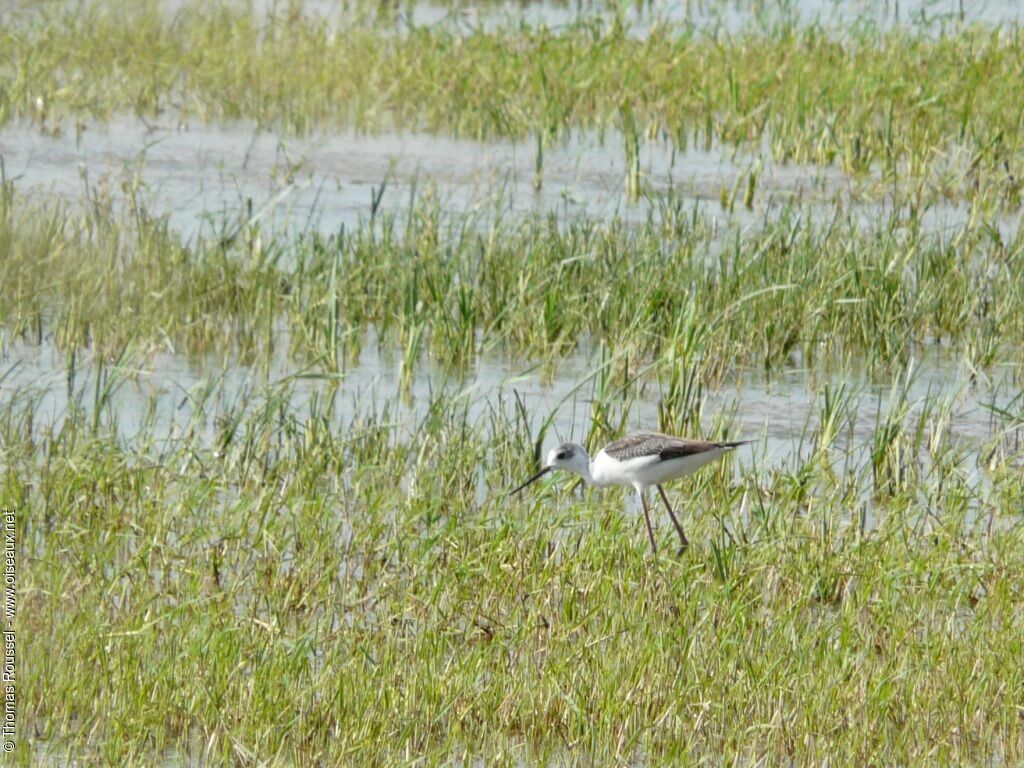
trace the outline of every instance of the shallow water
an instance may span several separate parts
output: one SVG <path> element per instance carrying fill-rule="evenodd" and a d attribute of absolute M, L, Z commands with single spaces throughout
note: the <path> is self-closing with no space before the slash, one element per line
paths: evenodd
<path fill-rule="evenodd" d="M 640 148 L 641 183 L 646 194 L 638 200 L 630 199 L 622 137 L 616 133 L 582 135 L 544 148 L 542 173 L 536 171 L 536 143 L 481 142 L 415 133 L 362 135 L 350 131 L 292 139 L 245 124 L 161 123 L 147 126 L 141 119 L 119 118 L 107 124 L 89 124 L 84 131 L 65 130 L 54 135 L 26 122 L 0 127 L 0 153 L 6 174 L 21 194 L 54 194 L 73 199 L 81 196 L 87 184 L 104 186 L 115 196 L 123 196 L 123 185 L 141 184 L 142 196 L 155 212 L 168 212 L 173 227 L 187 237 L 195 236 L 209 220 L 230 218 L 250 200 L 271 226 L 334 232 L 369 216 L 374 195 L 384 186 L 380 210 L 405 212 L 412 194 L 434 193 L 445 209 L 460 212 L 496 205 L 502 212 L 552 214 L 565 218 L 614 216 L 641 221 L 666 192 L 685 202 L 706 203 L 708 211 L 727 221 L 750 222 L 781 201 L 816 199 L 829 200 L 857 184 L 836 169 L 772 163 L 764 151 L 756 155 L 719 146 L 676 151 L 665 141 L 645 141 Z M 724 190 L 730 191 L 757 165 L 758 191 L 750 211 L 739 205 L 733 217 L 718 204 Z"/>
<path fill-rule="evenodd" d="M 285 236 L 314 229 L 330 234 L 370 219 L 378 197 L 377 212 L 404 216 L 414 201 L 434 200 L 449 215 L 478 217 L 481 224 L 511 215 L 552 215 L 563 221 L 585 218 L 642 222 L 668 203 L 699 211 L 714 232 L 730 236 L 736 229 L 749 230 L 791 209 L 825 223 L 848 211 L 867 228 L 893 213 L 890 193 L 881 188 L 880 171 L 852 178 L 836 168 L 773 162 L 768 140 L 743 150 L 718 144 L 675 150 L 667 140 L 643 141 L 639 150 L 641 196 L 629 194 L 624 140 L 617 131 L 579 134 L 544 147 L 542 172 L 536 172 L 536 142 L 477 141 L 412 132 L 367 134 L 344 131 L 299 138 L 256 128 L 253 123 L 149 122 L 123 115 L 107 123 L 88 123 L 82 130 L 42 131 L 38 125 L 22 122 L 0 126 L 0 164 L 20 195 L 45 200 L 55 196 L 73 205 L 98 192 L 122 200 L 132 191 L 156 215 L 167 215 L 172 228 L 186 239 L 219 234 L 250 209 L 262 228 Z M 973 216 L 969 203 L 932 203 L 914 214 L 925 231 L 946 232 L 964 225 Z M 1019 231 L 1022 213 L 985 213 L 985 219 L 1007 241 Z M 757 173 L 756 191 L 749 209 L 742 204 L 747 176 Z M 951 154 L 944 167 L 951 174 L 971 153 Z M 736 204 L 727 210 L 721 200 L 735 194 Z"/>
<path fill-rule="evenodd" d="M 334 427 L 343 432 L 360 419 L 385 417 L 400 437 L 411 437 L 433 401 L 444 398 L 465 401 L 471 423 L 483 423 L 492 410 L 511 410 L 517 397 L 526 405 L 534 434 L 550 416 L 552 427 L 545 439 L 544 451 L 562 440 L 586 440 L 594 403 L 601 400 L 613 414 L 625 414 L 628 429 L 656 429 L 664 382 L 649 372 L 627 393 L 601 397 L 597 379 L 602 365 L 599 350 L 582 349 L 564 361 L 552 376 L 537 367 L 495 354 L 482 357 L 465 374 L 450 373 L 425 356 L 417 364 L 408 390 L 401 384 L 401 356 L 370 332 L 363 337 L 359 358 L 335 378 L 301 371 L 282 357 L 261 370 L 238 364 L 223 366 L 160 353 L 144 363 L 128 366 L 114 378 L 118 382 L 103 420 L 129 442 L 143 440 L 151 445 L 173 444 L 187 436 L 212 446 L 218 418 L 231 411 L 253 412 L 273 396 L 284 396 L 291 414 L 301 418 L 315 401 L 321 407 L 332 399 Z M 905 372 L 872 379 L 855 370 L 831 373 L 792 368 L 770 379 L 751 372 L 741 373 L 703 396 L 703 423 L 708 430 L 720 414 L 730 425 L 730 437 L 754 441 L 737 456 L 738 471 L 760 465 L 763 472 L 796 470 L 807 459 L 813 447 L 826 385 L 835 393 L 843 386 L 851 394 L 852 418 L 834 443 L 837 466 L 863 466 L 878 424 L 892 406 L 893 384 L 905 378 Z M 1024 430 L 1024 413 L 1013 422 L 996 417 L 989 406 L 1021 412 L 1024 389 L 1024 370 L 1015 365 L 996 366 L 979 377 L 939 352 L 913 364 L 907 399 L 912 405 L 908 419 L 915 420 L 928 398 L 950 401 L 949 439 L 969 456 L 967 470 L 979 484 L 985 481 L 976 463 L 981 452 L 1001 440 L 1018 444 Z M 75 361 L 74 382 L 69 382 L 68 360 L 50 345 L 28 345 L 18 342 L 4 344 L 0 364 L 0 402 L 33 401 L 33 430 L 41 433 L 60 426 L 73 403 L 92 413 L 98 366 L 86 355 Z"/>

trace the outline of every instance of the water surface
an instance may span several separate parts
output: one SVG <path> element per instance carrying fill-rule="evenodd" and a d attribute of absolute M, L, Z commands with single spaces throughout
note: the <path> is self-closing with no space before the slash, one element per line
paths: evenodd
<path fill-rule="evenodd" d="M 219 419 L 231 412 L 252 413 L 273 397 L 285 397 L 289 412 L 301 420 L 314 402 L 322 410 L 327 401 L 333 402 L 333 426 L 341 434 L 366 419 L 384 420 L 402 439 L 412 438 L 431 404 L 442 398 L 466 403 L 469 421 L 483 425 L 495 410 L 511 411 L 517 398 L 526 405 L 534 434 L 550 420 L 544 450 L 563 440 L 586 441 L 596 403 L 634 429 L 656 429 L 666 384 L 657 371 L 647 370 L 628 389 L 601 390 L 601 375 L 606 366 L 599 350 L 582 346 L 552 374 L 538 366 L 493 353 L 480 357 L 470 370 L 455 373 L 422 356 L 407 387 L 403 381 L 401 354 L 370 331 L 364 336 L 358 358 L 336 376 L 298 368 L 282 356 L 266 367 L 214 363 L 165 353 L 130 364 L 113 374 L 83 352 L 78 356 L 72 381 L 67 358 L 48 343 L 38 346 L 8 340 L 0 357 L 0 403 L 32 403 L 34 429 L 41 433 L 58 428 L 72 407 L 94 410 L 97 374 L 117 383 L 101 423 L 112 425 L 127 442 L 143 441 L 152 446 L 171 445 L 186 438 L 211 447 Z M 907 418 L 910 424 L 930 405 L 944 404 L 949 408 L 948 437 L 968 459 L 965 468 L 979 484 L 985 484 L 979 461 L 999 443 L 1018 446 L 1024 430 L 1024 368 L 1017 364 L 998 365 L 980 375 L 937 350 L 904 371 L 870 377 L 854 366 L 844 371 L 789 369 L 773 377 L 742 370 L 718 387 L 705 390 L 701 418 L 708 430 L 720 419 L 729 426 L 730 437 L 754 442 L 737 457 L 738 468 L 795 471 L 811 454 L 821 419 L 825 389 L 849 396 L 849 415 L 834 446 L 838 466 L 865 466 L 878 425 L 902 395 L 910 405 Z"/>
<path fill-rule="evenodd" d="M 543 167 L 537 171 L 537 143 L 483 142 L 415 133 L 360 134 L 349 131 L 296 138 L 258 129 L 253 124 L 152 123 L 120 117 L 107 124 L 90 123 L 81 131 L 44 132 L 33 124 L 13 123 L 0 128 L 0 153 L 7 178 L 13 179 L 19 192 L 79 199 L 87 185 L 100 185 L 120 197 L 134 185 L 155 212 L 168 212 L 173 227 L 189 238 L 202 230 L 205 222 L 232 217 L 251 200 L 266 224 L 332 232 L 366 218 L 378 193 L 380 211 L 406 211 L 412 195 L 434 194 L 448 211 L 461 212 L 497 204 L 503 213 L 553 214 L 563 218 L 615 216 L 639 222 L 668 194 L 683 201 L 702 203 L 725 223 L 733 218 L 720 204 L 723 193 L 730 193 L 756 169 L 759 188 L 749 212 L 740 202 L 734 217 L 741 222 L 755 221 L 767 209 L 794 200 L 831 200 L 856 188 L 858 182 L 835 169 L 773 163 L 765 154 L 717 146 L 676 151 L 667 141 L 645 141 L 640 148 L 640 182 L 643 193 L 638 199 L 629 191 L 623 139 L 616 133 L 579 135 L 543 148 Z"/>

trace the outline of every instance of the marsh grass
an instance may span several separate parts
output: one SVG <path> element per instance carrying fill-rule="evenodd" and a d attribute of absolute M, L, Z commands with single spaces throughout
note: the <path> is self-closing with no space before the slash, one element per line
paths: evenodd
<path fill-rule="evenodd" d="M 820 361 L 896 370 L 928 346 L 943 348 L 980 372 L 1000 358 L 1000 351 L 1024 342 L 1024 255 L 1019 231 L 1008 240 L 980 212 L 959 227 L 930 233 L 916 212 L 898 208 L 867 223 L 860 211 L 836 207 L 830 219 L 795 205 L 765 216 L 759 228 L 721 232 L 701 208 L 663 204 L 637 227 L 622 221 L 445 213 L 430 197 L 417 200 L 401 215 L 380 213 L 357 227 L 329 235 L 314 232 L 278 236 L 243 215 L 237 225 L 224 223 L 224 233 L 184 242 L 161 216 L 152 215 L 131 185 L 123 202 L 93 190 L 82 205 L 24 199 L 8 184 L 0 200 L 0 312 L 10 333 L 29 341 L 51 336 L 68 355 L 83 345 L 110 357 L 131 342 L 142 350 L 178 352 L 200 357 L 214 353 L 257 363 L 282 353 L 297 362 L 337 373 L 357 351 L 361 332 L 371 326 L 401 350 L 406 381 L 423 353 L 458 371 L 494 348 L 554 363 L 584 342 L 603 344 L 642 365 L 657 358 L 707 383 L 742 365 L 772 372 L 797 362 L 813 367 Z"/>
<path fill-rule="evenodd" d="M 850 477 L 870 482 L 874 457 L 837 438 L 844 416 L 832 416 L 789 463 L 759 469 L 755 455 L 701 475 L 673 491 L 694 543 L 686 557 L 649 557 L 641 522 L 617 492 L 586 494 L 548 483 L 526 498 L 506 498 L 503 490 L 529 470 L 535 436 L 522 402 L 497 400 L 475 418 L 452 392 L 437 392 L 415 423 L 398 427 L 386 416 L 352 413 L 339 428 L 331 396 L 298 406 L 288 385 L 254 392 L 241 404 L 224 407 L 195 392 L 194 423 L 216 425 L 210 440 L 197 428 L 170 442 L 154 428 L 128 439 L 118 432 L 109 401 L 94 400 L 102 415 L 90 414 L 91 380 L 74 384 L 85 404 L 48 427 L 32 396 L 10 398 L 0 409 L 4 456 L 0 501 L 18 509 L 22 554 L 23 723 L 38 744 L 104 764 L 150 764 L 157 754 L 216 763 L 450 762 L 640 761 L 651 765 L 693 760 L 856 764 L 890 760 L 905 764 L 1016 762 L 1024 751 L 1021 609 L 1024 545 L 1020 521 L 1021 475 L 1004 453 L 985 486 L 969 478 L 967 456 L 921 435 L 942 433 L 945 409 L 934 395 L 914 404 L 911 419 L 898 395 L 878 422 L 876 445 L 908 444 L 925 459 L 921 469 L 868 498 L 850 492 Z M 858 411 L 860 400 L 841 392 L 822 401 L 823 415 Z M 594 393 L 613 422 L 622 396 L 598 381 Z M 861 506 L 869 506 L 872 525 L 862 525 Z M 845 453 L 843 474 L 830 468 Z"/>
<path fill-rule="evenodd" d="M 716 37 L 679 27 L 633 36 L 618 22 L 587 21 L 556 31 L 521 26 L 412 28 L 384 10 L 335 29 L 295 4 L 264 19 L 242 5 L 118 3 L 16 9 L 0 28 L 0 120 L 30 120 L 35 131 L 73 130 L 118 112 L 215 120 L 245 118 L 286 132 L 403 127 L 476 137 L 509 136 L 535 144 L 534 184 L 544 185 L 545 151 L 581 129 L 622 137 L 628 198 L 648 196 L 640 155 L 643 142 L 759 144 L 780 160 L 834 165 L 879 179 L 886 206 L 858 207 L 843 199 L 773 205 L 755 225 L 722 231 L 705 208 L 656 194 L 645 222 L 450 212 L 425 193 L 397 212 L 382 207 L 383 183 L 363 223 L 334 233 L 273 231 L 249 207 L 186 240 L 151 206 L 137 178 L 90 186 L 81 201 L 25 196 L 5 177 L 0 184 L 0 339 L 3 350 L 54 348 L 63 400 L 12 368 L 0 373 L 0 506 L 17 510 L 19 553 L 19 765 L 34 765 L 42 754 L 105 765 L 530 764 L 1014 765 L 1024 761 L 1024 484 L 1021 451 L 1024 394 L 993 395 L 983 435 L 959 433 L 964 390 L 947 380 L 921 394 L 914 359 L 938 350 L 979 387 L 1000 363 L 1018 388 L 1024 323 L 1022 234 L 998 218 L 1019 205 L 1021 29 L 961 28 L 934 38 L 858 26 L 842 38 L 785 25 Z M 670 555 L 672 530 L 660 520 L 661 555 L 650 557 L 642 523 L 626 495 L 546 481 L 519 498 L 506 497 L 556 438 L 556 417 L 518 394 L 462 388 L 460 376 L 493 352 L 552 371 L 579 349 L 595 350 L 596 364 L 564 397 L 587 402 L 580 433 L 592 449 L 635 425 L 639 400 L 656 398 L 656 427 L 684 434 L 756 438 L 753 446 L 671 489 L 693 545 L 683 558 Z M 717 386 L 753 373 L 770 381 L 799 366 L 817 396 L 783 457 L 769 453 L 769 435 L 738 434 L 745 402 L 706 407 Z M 127 419 L 121 398 L 160 353 L 189 358 L 208 378 L 155 396 Z M 397 364 L 393 391 L 347 403 L 346 375 L 370 332 Z M 763 193 L 759 159 L 720 194 L 725 210 L 757 206 Z M 932 229 L 937 199 L 969 200 L 963 225 Z M 425 393 L 414 388 L 417 367 L 430 360 L 454 375 Z M 224 381 L 240 365 L 255 381 L 235 390 Z"/>
<path fill-rule="evenodd" d="M 332 23 L 296 4 L 263 18 L 241 3 L 185 4 L 172 10 L 152 1 L 75 4 L 54 3 L 12 14 L 0 34 L 0 120 L 33 120 L 44 130 L 72 130 L 86 118 L 106 118 L 126 110 L 147 119 L 166 113 L 184 121 L 253 119 L 258 125 L 302 133 L 351 125 L 361 130 L 419 129 L 474 138 L 509 137 L 536 142 L 539 175 L 544 144 L 579 131 L 623 130 L 630 188 L 637 184 L 636 149 L 639 138 L 663 137 L 682 149 L 692 145 L 766 143 L 777 161 L 838 166 L 852 174 L 878 173 L 891 182 L 926 176 L 946 197 L 970 199 L 983 187 L 1011 209 L 1020 204 L 1021 121 L 1017 95 L 1022 43 L 1021 28 L 958 27 L 935 37 L 902 28 L 891 31 L 855 24 L 841 34 L 785 25 L 751 28 L 731 35 L 702 33 L 687 26 L 658 25 L 642 36 L 631 34 L 621 22 L 592 17 L 553 31 L 510 23 L 469 30 L 446 24 L 417 27 L 358 17 Z M 950 155 L 963 158 L 950 168 Z"/>
<path fill-rule="evenodd" d="M 400 342 L 400 390 L 426 351 L 477 336 L 501 346 L 518 343 L 494 317 L 581 323 L 573 333 L 595 335 L 585 258 L 611 280 L 625 335 L 602 337 L 605 352 L 584 387 L 591 404 L 584 434 L 592 447 L 627 430 L 639 393 L 659 380 L 659 427 L 690 434 L 735 437 L 736 408 L 705 409 L 709 354 L 749 326 L 782 321 L 794 308 L 775 271 L 789 258 L 788 281 L 812 264 L 833 279 L 864 263 L 899 271 L 855 303 L 843 282 L 841 307 L 884 318 L 910 278 L 918 295 L 968 302 L 970 268 L 989 279 L 1020 261 L 971 228 L 937 238 L 911 230 L 916 267 L 901 258 L 904 228 L 884 234 L 815 229 L 790 216 L 752 240 L 731 239 L 716 257 L 690 255 L 707 233 L 698 214 L 631 228 L 521 220 L 483 233 L 428 206 L 335 239 L 311 235 L 281 244 L 245 226 L 223 225 L 236 236 L 186 244 L 136 200 L 122 209 L 94 193 L 82 207 L 26 206 L 8 186 L 1 233 L 10 302 L 4 328 L 17 345 L 47 337 L 65 351 L 69 408 L 53 418 L 29 386 L 0 403 L 1 503 L 20 510 L 25 723 L 37 748 L 108 764 L 150 764 L 156 755 L 218 763 L 446 762 L 473 758 L 506 763 L 613 759 L 657 764 L 706 759 L 857 763 L 892 759 L 906 764 L 1014 762 L 1023 752 L 1020 612 L 1022 552 L 1019 397 L 995 408 L 985 444 L 965 444 L 951 436 L 956 391 L 912 395 L 913 368 L 896 373 L 865 440 L 852 430 L 866 406 L 854 387 L 827 388 L 787 461 L 768 461 L 760 449 L 684 483 L 672 492 L 695 545 L 685 558 L 649 558 L 641 522 L 620 492 L 590 494 L 552 483 L 514 500 L 503 492 L 534 467 L 553 430 L 521 398 L 474 400 L 472 392 L 434 390 L 410 422 L 389 404 L 340 411 L 334 371 L 324 362 L 369 322 Z M 268 365 L 269 349 L 294 343 L 312 326 L 322 341 L 287 352 L 313 361 L 280 381 L 223 399 L 212 384 L 189 389 L 187 419 L 169 432 L 149 416 L 128 434 L 118 418 L 117 395 L 157 346 L 205 354 L 230 349 Z M 636 290 L 638 274 L 672 267 L 686 293 L 657 348 L 643 346 L 674 283 L 655 280 L 658 300 Z M 504 285 L 528 293 L 534 275 L 543 281 L 529 302 L 490 305 L 481 299 Z M 991 308 L 1012 300 L 1017 282 L 991 282 L 985 298 Z M 315 395 L 298 397 L 293 382 L 310 374 L 324 377 Z M 724 306 L 728 323 L 707 322 L 701 307 Z M 929 305 L 926 329 L 945 321 L 942 302 Z M 506 271 L 488 282 L 474 259 Z M 209 336 L 194 332 L 196 303 Z"/>

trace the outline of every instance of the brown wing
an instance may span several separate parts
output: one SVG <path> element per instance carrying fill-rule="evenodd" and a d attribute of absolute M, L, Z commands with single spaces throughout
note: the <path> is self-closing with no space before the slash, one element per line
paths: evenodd
<path fill-rule="evenodd" d="M 606 454 L 621 461 L 644 456 L 658 456 L 661 461 L 704 453 L 715 449 L 732 448 L 741 445 L 746 441 L 730 442 L 713 442 L 684 439 L 655 432 L 635 432 L 611 443 L 603 449 Z"/>

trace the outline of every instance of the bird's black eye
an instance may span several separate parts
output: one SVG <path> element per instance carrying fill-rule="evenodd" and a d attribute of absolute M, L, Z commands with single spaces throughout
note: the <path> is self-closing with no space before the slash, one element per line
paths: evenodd
<path fill-rule="evenodd" d="M 556 459 L 559 460 L 563 460 L 567 459 L 569 455 L 567 451 L 561 451 L 556 454 Z"/>

